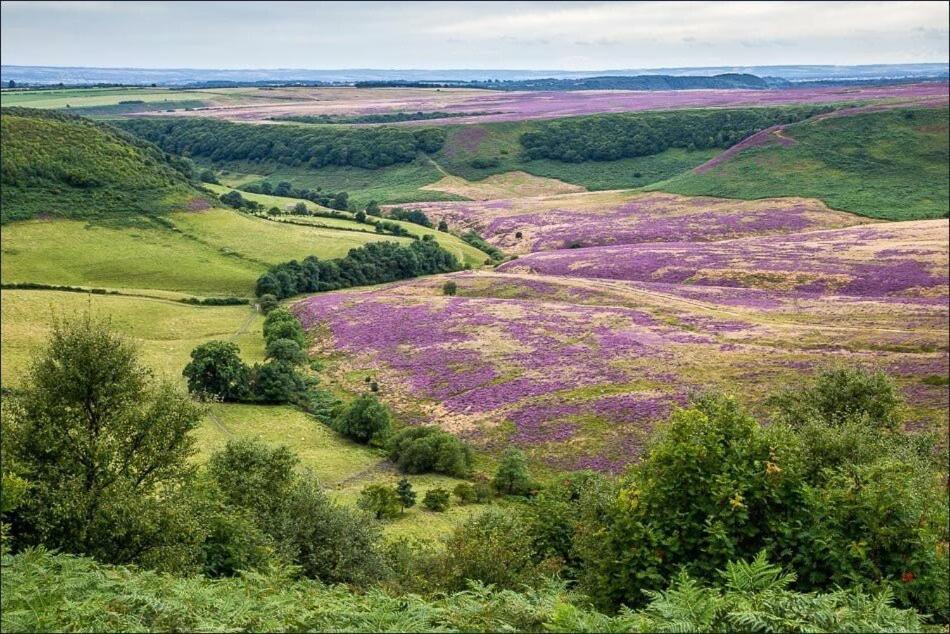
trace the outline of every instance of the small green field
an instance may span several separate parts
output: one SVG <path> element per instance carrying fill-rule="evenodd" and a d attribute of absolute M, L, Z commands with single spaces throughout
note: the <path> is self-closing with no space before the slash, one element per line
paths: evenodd
<path fill-rule="evenodd" d="M 648 188 L 688 195 L 707 195 L 747 199 L 788 196 L 815 197 L 831 207 L 875 218 L 905 220 L 946 217 L 950 206 L 950 143 L 948 139 L 948 110 L 944 108 L 894 110 L 831 118 L 786 126 L 782 134 L 795 142 L 785 145 L 774 142 L 747 149 L 705 173 L 686 173 Z"/>
<path fill-rule="evenodd" d="M 155 102 L 185 100 L 193 100 L 201 97 L 201 91 L 195 91 L 157 88 L 66 88 L 62 89 L 12 91 L 6 90 L 0 92 L 0 103 L 3 107 L 16 106 L 44 109 L 54 109 L 117 105 L 123 101 L 134 101 Z"/>

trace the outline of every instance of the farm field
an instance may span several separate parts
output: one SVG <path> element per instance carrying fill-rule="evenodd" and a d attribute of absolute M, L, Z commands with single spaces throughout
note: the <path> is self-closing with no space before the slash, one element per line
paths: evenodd
<path fill-rule="evenodd" d="M 328 114 L 375 114 L 406 111 L 485 112 L 490 114 L 444 119 L 452 123 L 465 123 L 563 117 L 599 113 L 674 108 L 756 106 L 802 103 L 916 99 L 922 97 L 946 97 L 946 84 L 932 83 L 913 85 L 763 90 L 622 91 L 530 92 L 510 92 L 466 89 L 380 88 L 292 88 L 270 92 L 271 103 L 222 105 L 195 112 L 175 112 L 184 116 L 209 116 L 227 120 L 249 122 L 270 122 L 272 118 Z M 397 125 L 429 125 L 430 121 L 404 122 Z"/>
<path fill-rule="evenodd" d="M 152 289 L 208 296 L 250 296 L 256 280 L 269 265 L 313 255 L 325 259 L 342 257 L 352 248 L 371 242 L 385 240 L 408 244 L 410 239 L 375 233 L 275 222 L 225 209 L 209 209 L 204 211 L 172 213 L 160 221 L 141 219 L 135 222 L 89 223 L 72 220 L 33 220 L 16 222 L 4 227 L 0 240 L 3 256 L 2 282 L 7 283 L 36 283 L 122 289 Z M 438 236 L 450 250 L 474 265 L 483 264 L 486 255 L 444 232 Z M 417 234 L 431 231 L 408 224 Z"/>
<path fill-rule="evenodd" d="M 948 173 L 948 111 L 945 107 L 857 112 L 849 116 L 817 117 L 813 120 L 781 127 L 743 142 L 738 153 L 732 150 L 695 169 L 648 187 L 690 195 L 710 195 L 749 199 L 777 196 L 807 196 L 821 199 L 832 208 L 850 211 L 871 217 L 898 220 L 946 217 L 949 205 L 950 177 Z"/>

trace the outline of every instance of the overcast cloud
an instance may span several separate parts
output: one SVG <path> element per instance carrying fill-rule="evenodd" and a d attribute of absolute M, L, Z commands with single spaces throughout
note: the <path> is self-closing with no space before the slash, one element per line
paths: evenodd
<path fill-rule="evenodd" d="M 162 68 L 366 68 L 409 69 L 490 68 L 587 70 L 686 66 L 730 66 L 784 64 L 847 64 L 941 62 L 948 61 L 948 2 L 718 2 L 506 2 L 344 2 L 93 2 L 2 2 L 0 50 L 3 64 Z"/>

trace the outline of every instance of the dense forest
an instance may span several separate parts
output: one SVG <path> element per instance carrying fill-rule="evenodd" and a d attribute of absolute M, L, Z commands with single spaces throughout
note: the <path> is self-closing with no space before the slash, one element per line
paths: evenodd
<path fill-rule="evenodd" d="M 690 150 L 728 147 L 757 132 L 773 125 L 796 122 L 833 109 L 828 106 L 796 106 L 776 108 L 751 108 L 728 110 L 696 110 L 600 115 L 537 122 L 532 129 L 521 136 L 520 141 L 527 159 L 549 159 L 572 163 L 587 161 L 608 161 L 656 154 L 671 148 L 681 148 Z"/>
<path fill-rule="evenodd" d="M 272 161 L 284 165 L 318 168 L 330 165 L 351 166 L 372 169 L 413 161 L 419 152 L 433 153 L 440 149 L 444 141 L 444 131 L 435 128 L 418 129 L 379 127 L 343 130 L 314 127 L 239 124 L 208 119 L 186 118 L 139 118 L 119 123 L 123 128 L 156 144 L 166 151 L 190 157 L 199 157 L 217 161 Z"/>
<path fill-rule="evenodd" d="M 271 267 L 257 282 L 256 291 L 257 296 L 272 295 L 279 299 L 290 297 L 299 293 L 327 291 L 370 284 L 384 283 L 423 275 L 456 271 L 462 268 L 455 256 L 441 248 L 434 240 L 422 239 L 405 246 L 394 242 L 375 242 L 353 249 L 343 258 L 335 260 L 320 260 L 312 255 L 301 262 L 292 261 Z"/>

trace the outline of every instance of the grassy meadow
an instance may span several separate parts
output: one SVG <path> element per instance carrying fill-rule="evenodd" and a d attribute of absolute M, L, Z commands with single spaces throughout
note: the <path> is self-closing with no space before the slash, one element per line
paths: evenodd
<path fill-rule="evenodd" d="M 786 126 L 781 134 L 793 142 L 767 144 L 751 147 L 704 173 L 687 172 L 648 188 L 689 195 L 708 195 L 748 199 L 784 196 L 803 196 L 821 199 L 830 207 L 874 218 L 905 220 L 946 217 L 949 205 L 950 177 L 948 173 L 948 110 L 943 108 L 882 111 L 828 118 Z"/>

